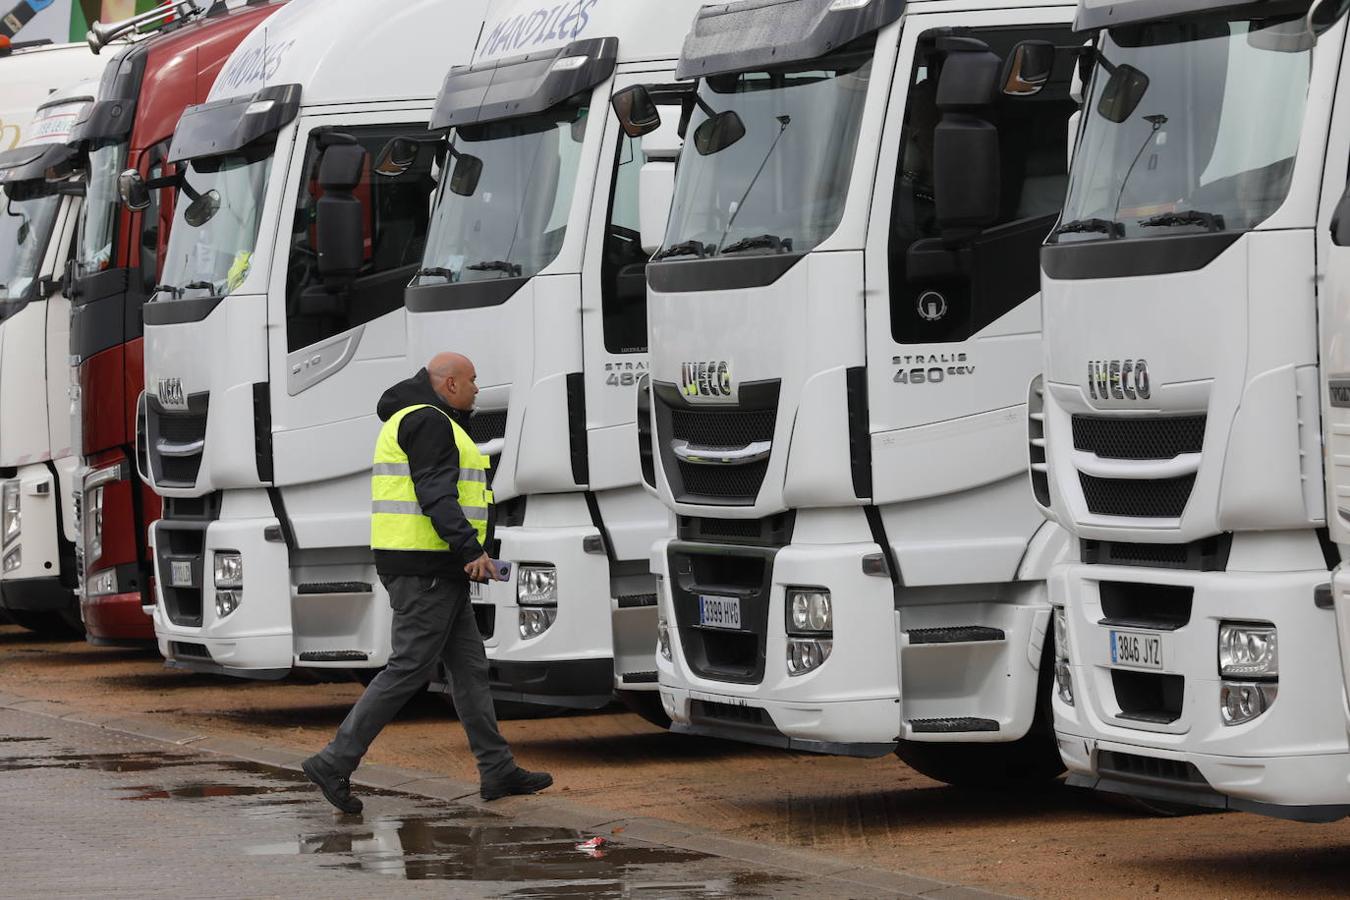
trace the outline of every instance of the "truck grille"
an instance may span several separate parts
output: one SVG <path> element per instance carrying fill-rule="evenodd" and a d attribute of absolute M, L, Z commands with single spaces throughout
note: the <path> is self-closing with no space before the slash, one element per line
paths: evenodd
<path fill-rule="evenodd" d="M 653 392 L 657 423 L 657 439 L 662 461 L 676 501 L 729 506 L 754 504 L 769 468 L 769 458 L 740 464 L 700 464 L 678 459 L 672 449 L 672 443 L 685 442 L 694 447 L 709 449 L 739 449 L 758 442 L 772 442 L 778 413 L 779 381 L 742 385 L 741 402 L 736 405 L 697 407 L 689 406 L 674 385 L 657 384 Z"/>
<path fill-rule="evenodd" d="M 1098 515 L 1144 518 L 1179 518 L 1184 511 L 1195 481 L 1195 474 L 1165 479 L 1110 479 L 1093 476 L 1079 472 L 1080 482 L 1089 511 Z"/>
<path fill-rule="evenodd" d="M 734 407 L 724 410 L 710 410 L 675 409 L 671 411 L 672 427 L 672 437 L 678 440 L 684 440 L 696 446 L 712 448 L 733 448 L 742 447 L 753 442 L 772 440 L 777 412 L 776 408 L 744 411 Z"/>
<path fill-rule="evenodd" d="M 153 397 L 148 400 L 147 420 L 149 460 L 156 483 L 168 487 L 185 488 L 195 486 L 202 461 L 204 446 L 186 454 L 181 448 L 204 442 L 207 429 L 209 394 L 201 393 L 188 396 L 188 411 L 171 411 L 163 409 Z"/>
<path fill-rule="evenodd" d="M 686 662 L 694 673 L 703 678 L 730 683 L 757 684 L 764 680 L 772 566 L 776 549 L 740 547 L 733 554 L 719 548 L 704 552 L 694 545 L 676 543 L 669 552 L 669 564 L 672 575 L 671 588 L 676 622 Z M 699 619 L 702 595 L 738 597 L 741 617 L 741 629 L 718 628 L 702 625 Z"/>
<path fill-rule="evenodd" d="M 1093 453 L 1101 458 L 1144 460 L 1159 460 L 1170 459 L 1182 454 L 1201 452 L 1207 417 L 1203 415 L 1145 418 L 1074 415 L 1072 421 L 1074 446 L 1077 450 Z"/>
<path fill-rule="evenodd" d="M 166 613 L 173 624 L 188 627 L 201 627 L 203 620 L 204 551 L 206 532 L 205 527 L 171 527 L 162 520 L 155 526 L 158 530 L 158 561 L 157 582 L 164 600 Z M 172 566 L 173 561 L 187 562 L 191 565 L 193 574 L 192 583 L 188 585 L 173 585 Z"/>
<path fill-rule="evenodd" d="M 480 412 L 475 414 L 468 420 L 467 433 L 476 444 L 482 444 L 505 437 L 508 412 L 506 410 Z"/>

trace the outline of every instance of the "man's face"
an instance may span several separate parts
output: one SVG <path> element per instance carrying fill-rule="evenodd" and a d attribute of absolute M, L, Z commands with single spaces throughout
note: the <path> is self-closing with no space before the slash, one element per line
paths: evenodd
<path fill-rule="evenodd" d="M 466 412 L 473 410 L 478 389 L 476 382 L 476 371 L 471 364 L 465 371 L 447 378 L 445 385 L 446 397 L 452 408 Z"/>

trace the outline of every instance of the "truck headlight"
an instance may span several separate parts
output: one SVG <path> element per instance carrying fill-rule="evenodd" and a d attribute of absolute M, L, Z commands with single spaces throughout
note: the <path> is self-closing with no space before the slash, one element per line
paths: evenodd
<path fill-rule="evenodd" d="M 1067 662 L 1069 658 L 1067 628 L 1067 615 L 1065 607 L 1057 606 L 1053 608 L 1053 625 L 1054 655 L 1055 659 Z"/>
<path fill-rule="evenodd" d="M 1229 726 L 1239 725 L 1257 718 L 1267 710 L 1273 703 L 1277 694 L 1278 685 L 1270 682 L 1246 682 L 1224 681 L 1221 684 L 1220 701 L 1221 715 L 1224 725 Z"/>
<path fill-rule="evenodd" d="M 215 593 L 215 606 L 218 619 L 223 619 L 233 613 L 238 607 L 242 601 L 242 591 L 237 589 L 227 590 L 218 589 Z"/>
<path fill-rule="evenodd" d="M 85 596 L 90 597 L 108 596 L 119 593 L 116 569 L 106 569 L 90 575 L 85 581 Z"/>
<path fill-rule="evenodd" d="M 550 565 L 523 565 L 518 567 L 517 594 L 518 606 L 557 606 L 557 568 Z"/>
<path fill-rule="evenodd" d="M 22 566 L 21 546 L 16 546 L 6 553 L 3 558 L 2 570 L 6 573 L 16 570 Z"/>
<path fill-rule="evenodd" d="M 214 564 L 214 581 L 216 589 L 241 589 L 243 581 L 242 555 L 239 551 L 225 550 L 215 551 L 213 556 Z"/>
<path fill-rule="evenodd" d="M 103 486 L 97 486 L 89 493 L 86 508 L 83 512 L 86 518 L 86 532 L 88 536 L 86 554 L 87 558 L 91 561 L 100 559 L 102 554 L 103 515 L 103 504 L 104 490 Z"/>
<path fill-rule="evenodd" d="M 798 676 L 814 670 L 823 664 L 831 654 L 833 641 L 816 639 L 794 639 L 788 639 L 786 664 L 789 676 Z"/>
<path fill-rule="evenodd" d="M 657 625 L 658 651 L 661 657 L 668 662 L 673 660 L 670 639 L 668 621 L 663 617 L 659 617 Z"/>
<path fill-rule="evenodd" d="M 788 621 L 787 626 L 788 633 L 830 633 L 833 629 L 831 596 L 828 590 L 816 588 L 788 588 L 785 595 Z"/>
<path fill-rule="evenodd" d="M 523 607 L 518 610 L 520 636 L 524 639 L 538 637 L 548 630 L 556 619 L 557 612 L 556 607 Z"/>
<path fill-rule="evenodd" d="M 7 544 L 19 536 L 21 529 L 21 511 L 20 488 L 19 481 L 6 481 L 0 489 L 0 543 Z"/>
<path fill-rule="evenodd" d="M 1226 678 L 1257 679 L 1278 677 L 1278 649 L 1276 627 L 1267 623 L 1220 622 L 1218 643 L 1220 675 Z"/>

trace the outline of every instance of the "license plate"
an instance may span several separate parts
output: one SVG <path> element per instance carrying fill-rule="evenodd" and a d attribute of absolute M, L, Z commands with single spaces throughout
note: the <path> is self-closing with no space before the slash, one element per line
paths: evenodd
<path fill-rule="evenodd" d="M 709 627 L 731 629 L 741 629 L 741 622 L 740 599 L 733 597 L 718 597 L 699 595 L 699 617 L 700 625 Z"/>
<path fill-rule="evenodd" d="M 1114 631 L 1110 631 L 1111 662 L 1115 666 L 1161 670 L 1164 666 L 1161 651 L 1161 637 L 1156 634 Z"/>
<path fill-rule="evenodd" d="M 174 587 L 193 587 L 193 566 L 191 560 L 170 560 L 170 584 Z"/>

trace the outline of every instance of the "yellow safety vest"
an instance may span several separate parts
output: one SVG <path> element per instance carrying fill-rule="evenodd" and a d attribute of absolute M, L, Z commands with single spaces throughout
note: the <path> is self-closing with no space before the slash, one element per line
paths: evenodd
<path fill-rule="evenodd" d="M 426 403 L 403 408 L 385 422 L 376 443 L 372 471 L 372 510 L 371 545 L 373 549 L 401 551 L 446 551 L 450 547 L 440 536 L 429 517 L 425 515 L 417 499 L 407 454 L 398 442 L 399 425 L 407 415 L 425 408 L 437 409 L 450 421 L 459 456 L 458 502 L 465 516 L 474 529 L 481 545 L 486 542 L 488 509 L 494 497 L 488 486 L 489 459 L 478 448 L 462 427 L 437 407 Z"/>

